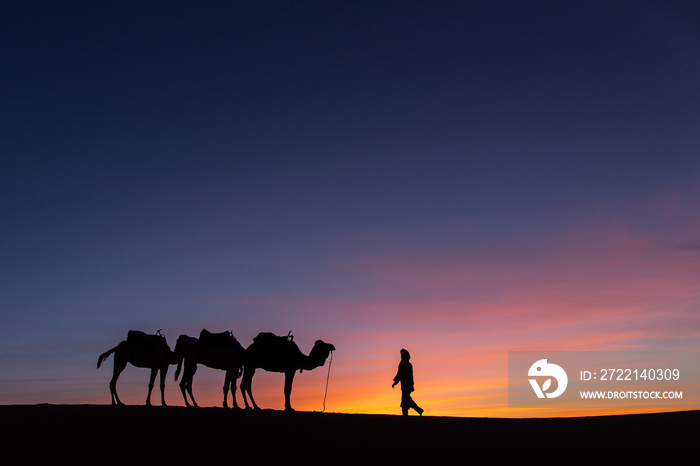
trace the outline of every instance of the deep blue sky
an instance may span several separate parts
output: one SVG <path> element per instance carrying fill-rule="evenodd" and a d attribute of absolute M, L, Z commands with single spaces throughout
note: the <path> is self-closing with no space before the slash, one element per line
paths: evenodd
<path fill-rule="evenodd" d="M 240 329 L 246 342 L 258 331 L 308 325 L 305 317 L 275 307 L 289 299 L 348 299 L 401 296 L 442 299 L 441 290 L 411 291 L 396 285 L 376 286 L 376 277 L 355 264 L 356 257 L 433 257 L 532 242 L 545 244 L 562 231 L 622 224 L 638 234 L 671 235 L 663 241 L 697 245 L 697 227 L 687 217 L 697 213 L 700 166 L 700 6 L 695 2 L 614 1 L 610 2 L 385 2 L 182 2 L 36 2 L 5 2 L 0 8 L 0 194 L 0 355 L 2 363 L 64 351 L 64 343 L 88 332 L 96 337 L 85 344 L 107 347 L 131 328 L 164 329 L 172 342 L 179 331 L 194 334 L 204 325 Z M 640 206 L 671 192 L 682 198 L 683 210 L 663 226 Z M 336 316 L 341 325 L 358 324 L 352 316 Z M 35 350 L 38 341 L 48 341 L 46 350 Z"/>

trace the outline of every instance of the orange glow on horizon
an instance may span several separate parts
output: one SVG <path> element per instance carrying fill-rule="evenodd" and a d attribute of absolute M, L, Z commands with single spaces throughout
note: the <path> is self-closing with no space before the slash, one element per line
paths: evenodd
<path fill-rule="evenodd" d="M 619 403 L 609 408 L 593 407 L 589 408 L 575 403 L 563 408 L 508 408 L 507 355 L 494 352 L 460 361 L 460 366 L 472 370 L 474 375 L 470 378 L 457 374 L 446 375 L 441 372 L 444 368 L 438 365 L 431 369 L 430 361 L 421 361 L 416 355 L 414 365 L 416 381 L 416 390 L 412 396 L 429 416 L 527 418 L 538 417 L 569 417 L 661 412 L 697 409 L 690 399 L 681 404 L 673 404 L 666 408 L 655 406 L 626 406 Z M 337 357 L 331 369 L 326 402 L 326 411 L 339 413 L 400 415 L 400 388 L 390 388 L 397 360 L 384 362 L 372 371 L 359 374 L 348 373 Z M 328 364 L 326 366 L 296 375 L 292 397 L 292 403 L 295 409 L 302 411 L 322 411 Z M 263 409 L 283 409 L 283 374 L 256 373 L 253 390 L 257 402 Z M 222 396 L 210 386 L 205 397 L 202 387 L 197 400 L 204 406 L 220 406 Z M 180 394 L 171 389 L 169 395 L 172 404 L 182 404 Z M 223 380 L 223 374 L 218 371 L 209 371 L 214 377 Z M 237 396 L 238 405 L 243 406 L 240 390 Z M 700 387 L 700 381 L 696 381 L 693 387 Z"/>
<path fill-rule="evenodd" d="M 354 257 L 341 261 L 336 267 L 351 269 L 372 285 L 339 297 L 326 296 L 262 297 L 238 296 L 217 299 L 216 304 L 230 310 L 251 307 L 286 310 L 290 321 L 276 323 L 281 329 L 294 328 L 295 341 L 306 355 L 317 338 L 336 345 L 326 400 L 326 412 L 400 414 L 400 390 L 390 388 L 402 347 L 411 351 L 415 375 L 415 401 L 426 410 L 426 415 L 445 416 L 513 417 L 578 416 L 664 411 L 658 407 L 630 409 L 621 405 L 607 409 L 582 409 L 576 406 L 557 410 L 508 408 L 507 351 L 700 350 L 700 317 L 698 313 L 700 256 L 687 250 L 639 237 L 622 228 L 609 231 L 579 231 L 563 235 L 559 240 L 513 247 L 506 252 L 496 248 L 446 256 L 405 257 Z M 22 389 L 38 385 L 5 382 L 14 402 L 108 402 L 108 383 L 112 365 L 95 373 L 92 354 L 83 364 L 91 370 L 80 393 L 64 379 L 49 380 L 51 386 L 65 388 L 42 394 Z M 322 411 L 329 361 L 322 367 L 295 376 L 291 405 L 302 411 Z M 282 410 L 284 376 L 259 370 L 253 381 L 253 392 L 259 407 Z M 194 380 L 195 395 L 201 406 L 221 406 L 223 372 L 201 368 Z M 128 368 L 117 383 L 121 399 L 130 404 L 143 404 L 148 371 Z M 185 404 L 170 371 L 166 386 L 166 399 L 172 406 Z M 237 338 L 246 346 L 256 333 L 230 325 L 230 314 L 221 318 L 223 328 L 234 327 Z M 239 406 L 244 406 L 240 390 L 236 394 Z M 95 356 L 108 345 L 99 344 Z"/>

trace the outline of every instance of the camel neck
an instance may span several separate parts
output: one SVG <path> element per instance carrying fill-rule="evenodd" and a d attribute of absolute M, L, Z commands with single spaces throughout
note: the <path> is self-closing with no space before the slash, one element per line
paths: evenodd
<path fill-rule="evenodd" d="M 312 352 L 308 356 L 303 354 L 300 363 L 300 368 L 304 370 L 312 370 L 323 365 L 325 362 L 325 358 L 323 358 L 312 350 Z"/>

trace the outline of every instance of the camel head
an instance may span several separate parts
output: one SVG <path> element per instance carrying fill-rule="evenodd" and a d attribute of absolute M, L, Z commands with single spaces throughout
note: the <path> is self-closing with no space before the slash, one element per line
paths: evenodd
<path fill-rule="evenodd" d="M 165 344 L 164 349 L 164 355 L 165 359 L 169 365 L 175 365 L 181 363 L 183 359 L 183 356 L 177 352 L 171 350 L 169 346 L 165 340 L 165 338 L 162 338 Z"/>
<path fill-rule="evenodd" d="M 323 365 L 331 352 L 335 350 L 334 345 L 325 342 L 321 340 L 317 340 L 314 344 L 313 348 L 309 354 L 309 358 L 317 362 L 319 366 Z"/>
<path fill-rule="evenodd" d="M 188 341 L 190 337 L 186 335 L 180 335 L 177 340 L 175 346 L 174 351 L 178 356 L 182 357 L 184 354 L 188 345 L 189 341 Z"/>
<path fill-rule="evenodd" d="M 183 357 L 172 351 L 170 351 L 168 355 L 168 364 L 174 365 L 178 365 L 183 361 Z"/>
<path fill-rule="evenodd" d="M 190 347 L 192 338 L 188 336 L 183 334 L 178 337 L 175 347 L 173 352 L 177 361 L 177 366 L 174 377 L 176 381 L 178 379 L 181 371 L 184 358 Z"/>

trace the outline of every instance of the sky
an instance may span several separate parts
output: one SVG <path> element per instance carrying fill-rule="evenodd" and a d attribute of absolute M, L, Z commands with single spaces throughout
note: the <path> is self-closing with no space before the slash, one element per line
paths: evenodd
<path fill-rule="evenodd" d="M 402 347 L 411 351 L 416 383 L 414 398 L 430 415 L 507 417 L 580 414 L 576 407 L 554 412 L 520 411 L 507 407 L 508 351 L 699 351 L 700 342 L 700 4 L 691 1 L 521 2 L 498 1 L 436 2 L 371 1 L 53 2 L 3 2 L 0 6 L 0 219 L 0 404 L 108 404 L 111 361 L 96 371 L 96 357 L 124 339 L 131 328 L 153 333 L 161 328 L 172 348 L 178 335 L 231 330 L 245 347 L 258 332 L 292 333 L 305 354 L 318 338 L 335 345 L 326 401 L 327 411 L 399 414 L 400 392 L 391 388 Z M 296 409 L 321 411 L 329 365 L 296 376 L 292 401 Z M 283 408 L 283 375 L 258 372 L 252 386 L 261 407 Z M 223 372 L 201 368 L 194 380 L 195 395 L 201 405 L 220 406 Z M 118 381 L 119 395 L 126 404 L 144 404 L 148 370 L 129 367 Z M 184 405 L 170 368 L 165 399 L 172 405 Z"/>

